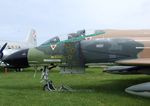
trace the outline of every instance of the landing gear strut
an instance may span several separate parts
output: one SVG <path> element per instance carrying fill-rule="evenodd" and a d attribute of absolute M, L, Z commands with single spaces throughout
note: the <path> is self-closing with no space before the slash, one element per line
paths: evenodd
<path fill-rule="evenodd" d="M 62 85 L 59 89 L 55 87 L 52 81 L 48 79 L 48 73 L 52 68 L 57 67 L 55 65 L 50 67 L 44 66 L 44 69 L 43 69 L 41 77 L 42 81 L 40 82 L 43 82 L 44 80 L 45 83 L 43 87 L 43 90 L 46 91 L 73 91 L 73 89 L 67 86 Z"/>
<path fill-rule="evenodd" d="M 44 66 L 44 69 L 43 69 L 41 77 L 43 83 L 43 81 L 45 81 L 45 85 L 43 86 L 43 90 L 48 91 L 52 91 L 56 90 L 55 86 L 54 86 L 52 81 L 48 79 L 48 72 L 53 68 L 57 66 L 54 66 L 48 68 L 47 66 Z"/>

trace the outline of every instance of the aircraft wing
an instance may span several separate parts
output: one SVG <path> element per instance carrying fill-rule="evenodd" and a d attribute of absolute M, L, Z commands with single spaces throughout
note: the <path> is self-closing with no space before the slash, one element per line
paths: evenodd
<path fill-rule="evenodd" d="M 132 66 L 150 66 L 150 58 L 139 58 L 135 59 L 130 59 L 117 61 L 115 62 L 118 64 Z"/>

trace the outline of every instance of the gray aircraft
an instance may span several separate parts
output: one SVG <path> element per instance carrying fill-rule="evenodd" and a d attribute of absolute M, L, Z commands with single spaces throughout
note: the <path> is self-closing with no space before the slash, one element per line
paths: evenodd
<path fill-rule="evenodd" d="M 25 41 L 20 42 L 16 41 L 10 41 L 4 40 L 0 40 L 0 49 L 1 47 L 0 54 L 0 65 L 1 67 L 5 67 L 5 69 L 10 68 L 15 68 L 17 72 L 18 71 L 21 71 L 21 69 L 17 67 L 11 66 L 6 63 L 5 63 L 1 60 L 4 60 L 2 59 L 20 50 L 27 48 L 32 48 L 37 46 L 37 34 L 35 30 L 33 29 L 31 29 L 31 30 L 27 36 Z"/>

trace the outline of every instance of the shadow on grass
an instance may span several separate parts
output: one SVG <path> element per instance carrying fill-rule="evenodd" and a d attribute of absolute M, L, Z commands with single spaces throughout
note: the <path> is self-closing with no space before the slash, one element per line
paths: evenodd
<path fill-rule="evenodd" d="M 70 87 L 75 88 L 77 89 L 75 90 L 82 90 L 84 92 L 85 89 L 85 92 L 89 90 L 93 91 L 94 92 L 107 94 L 116 95 L 131 97 L 136 97 L 133 95 L 127 94 L 124 90 L 128 87 L 134 85 L 147 82 L 150 82 L 150 77 L 142 77 L 142 78 L 126 79 L 120 79 L 106 80 L 102 82 L 99 82 L 99 84 L 97 83 L 95 84 L 93 83 L 85 85 L 74 85 Z M 140 96 L 139 98 L 141 98 Z"/>
<path fill-rule="evenodd" d="M 30 91 L 41 89 L 42 91 L 42 86 L 38 85 L 27 85 L 29 84 L 23 85 L 16 85 L 18 84 L 12 85 L 8 85 L 4 84 L 6 85 L 0 85 L 0 89 L 10 90 L 8 89 L 17 91 L 22 90 L 32 90 Z"/>
<path fill-rule="evenodd" d="M 93 93 L 93 92 L 106 94 L 115 95 L 124 96 L 128 97 L 135 98 L 135 96 L 130 95 L 124 92 L 125 88 L 129 87 L 130 86 L 142 83 L 149 82 L 150 82 L 150 77 L 148 76 L 149 77 L 144 77 L 129 79 L 117 79 L 109 80 L 95 81 L 95 83 L 80 84 L 78 85 L 74 84 L 68 85 L 72 87 L 71 88 L 75 89 L 75 92 L 86 92 Z M 0 85 L 0 89 L 4 89 L 9 90 L 9 89 L 17 91 L 23 90 L 27 90 L 32 92 L 34 89 L 34 91 L 37 90 L 39 91 L 40 89 L 42 92 L 42 88 L 41 84 L 37 85 L 34 85 L 30 83 L 31 84 L 16 84 L 8 85 L 6 84 Z M 143 97 L 137 97 L 136 95 L 136 98 L 140 98 L 140 99 Z"/>

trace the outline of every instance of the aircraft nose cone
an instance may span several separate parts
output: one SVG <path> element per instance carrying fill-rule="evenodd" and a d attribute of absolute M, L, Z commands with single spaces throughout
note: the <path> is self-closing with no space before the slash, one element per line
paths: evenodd
<path fill-rule="evenodd" d="M 10 55 L 3 59 L 4 62 L 9 64 L 10 66 L 20 68 L 24 68 L 29 66 L 27 58 L 28 53 L 28 49 L 23 49 L 25 50 L 21 50 Z"/>

